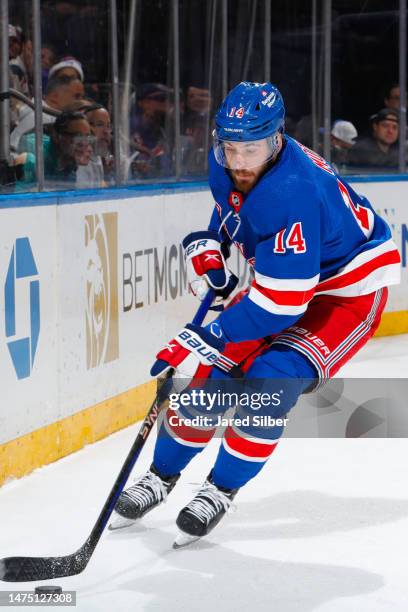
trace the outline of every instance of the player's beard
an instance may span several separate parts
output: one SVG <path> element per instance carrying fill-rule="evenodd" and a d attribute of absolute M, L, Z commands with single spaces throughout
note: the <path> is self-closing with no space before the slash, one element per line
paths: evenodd
<path fill-rule="evenodd" d="M 252 169 L 230 170 L 230 173 L 233 179 L 235 187 L 241 192 L 246 194 L 254 187 L 258 180 L 263 174 L 268 164 L 265 164 Z"/>

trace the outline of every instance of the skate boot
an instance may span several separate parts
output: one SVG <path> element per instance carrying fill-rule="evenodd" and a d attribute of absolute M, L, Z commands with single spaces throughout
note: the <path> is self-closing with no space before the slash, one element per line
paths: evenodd
<path fill-rule="evenodd" d="M 212 482 L 211 472 L 206 481 L 202 486 L 193 500 L 182 509 L 179 514 L 176 523 L 180 530 L 180 532 L 173 545 L 174 548 L 181 548 L 195 541 L 208 534 L 220 521 L 223 516 L 229 509 L 236 494 L 239 489 L 227 489 L 222 487 L 218 487 Z"/>
<path fill-rule="evenodd" d="M 170 477 L 161 476 L 152 463 L 149 470 L 132 485 L 120 495 L 115 507 L 114 521 L 110 524 L 109 529 L 113 530 L 129 526 L 166 500 L 167 496 L 172 490 L 180 476 L 180 473 Z"/>

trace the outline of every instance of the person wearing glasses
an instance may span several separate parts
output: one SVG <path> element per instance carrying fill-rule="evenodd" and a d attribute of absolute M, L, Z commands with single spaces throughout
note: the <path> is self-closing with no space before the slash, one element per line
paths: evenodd
<path fill-rule="evenodd" d="M 55 155 L 47 157 L 47 163 L 45 163 L 45 178 L 51 182 L 55 181 L 72 182 L 77 181 L 77 169 L 83 166 L 87 166 L 91 160 L 95 138 L 91 133 L 90 127 L 86 117 L 83 113 L 75 112 L 63 112 L 57 119 L 53 127 L 51 134 L 51 142 L 53 151 Z"/>
<path fill-rule="evenodd" d="M 93 100 L 89 99 L 81 99 L 65 109 L 67 111 L 83 113 L 89 125 L 92 137 L 92 155 L 90 161 L 85 165 L 79 165 L 76 172 L 76 189 L 102 188 L 114 182 L 113 177 L 114 166 L 113 157 L 111 154 L 112 132 L 109 112 L 100 104 Z"/>
<path fill-rule="evenodd" d="M 77 111 L 63 111 L 58 117 L 52 127 L 50 137 L 44 137 L 43 143 L 44 159 L 44 177 L 48 188 L 55 189 L 66 189 L 68 185 L 75 186 L 77 181 L 77 172 L 78 168 L 89 165 L 95 143 L 95 138 L 91 133 L 90 126 L 85 115 Z M 16 185 L 16 190 L 26 189 L 31 183 L 34 187 L 36 181 L 35 172 L 35 155 L 30 152 L 19 156 L 19 161 L 23 166 L 23 177 Z"/>

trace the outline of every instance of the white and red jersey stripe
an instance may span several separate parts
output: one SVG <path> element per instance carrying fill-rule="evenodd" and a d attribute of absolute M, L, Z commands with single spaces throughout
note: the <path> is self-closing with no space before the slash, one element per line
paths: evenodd
<path fill-rule="evenodd" d="M 315 295 L 333 295 L 341 297 L 355 297 L 361 295 L 367 295 L 376 291 L 380 288 L 399 283 L 401 271 L 400 266 L 400 255 L 393 240 L 389 239 L 375 247 L 361 252 L 334 275 L 319 282 L 319 275 L 304 279 L 282 279 L 274 278 L 255 272 L 255 277 L 248 296 L 251 301 L 271 313 L 296 316 L 306 312 L 308 304 Z"/>
<path fill-rule="evenodd" d="M 273 314 L 300 315 L 306 311 L 308 302 L 312 299 L 319 279 L 318 274 L 311 278 L 303 279 L 284 279 L 272 278 L 255 272 L 255 278 L 251 286 L 248 298 L 262 308 Z"/>
<path fill-rule="evenodd" d="M 338 272 L 337 274 L 320 282 L 316 289 L 316 294 L 336 295 L 343 297 L 354 297 L 360 295 L 366 295 L 384 287 L 400 283 L 401 268 L 400 266 L 401 258 L 399 252 L 393 240 L 389 239 L 375 247 L 361 252 L 342 268 Z"/>

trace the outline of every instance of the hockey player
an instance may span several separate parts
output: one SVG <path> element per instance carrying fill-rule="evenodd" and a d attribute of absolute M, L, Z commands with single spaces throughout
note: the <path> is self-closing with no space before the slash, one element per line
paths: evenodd
<path fill-rule="evenodd" d="M 366 198 L 357 194 L 319 155 L 284 134 L 284 104 L 279 90 L 270 83 L 242 82 L 229 93 L 216 114 L 213 146 L 209 156 L 209 182 L 216 206 L 207 230 L 190 234 L 183 241 L 187 263 L 195 276 L 191 284 L 193 291 L 201 297 L 209 286 L 225 299 L 235 285 L 224 258 L 225 246 L 236 245 L 253 269 L 254 278 L 244 297 L 222 312 L 214 322 L 204 328 L 188 325 L 159 352 L 151 373 L 156 376 L 174 367 L 178 376 L 195 377 L 210 369 L 211 379 L 223 376 L 212 364 L 217 357 L 224 365 L 244 361 L 245 376 L 254 379 L 278 379 L 284 387 L 279 405 L 258 412 L 276 418 L 287 414 L 310 383 L 332 377 L 369 339 L 378 327 L 387 299 L 387 286 L 399 283 L 400 257 L 387 224 L 375 212 Z M 231 425 L 226 428 L 215 464 L 204 484 L 192 501 L 182 509 L 176 523 L 186 538 L 181 543 L 208 534 L 227 511 L 238 490 L 259 473 L 276 447 L 283 430 L 281 426 L 247 428 Z M 169 408 L 160 429 L 150 470 L 121 496 L 115 510 L 122 518 L 133 520 L 139 518 L 166 499 L 186 465 L 204 448 L 214 434 L 215 428 L 185 426 L 182 416 L 190 415 L 187 408 L 176 413 Z"/>

